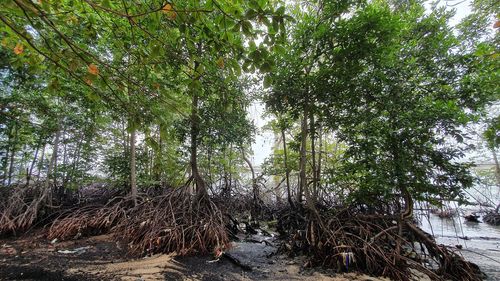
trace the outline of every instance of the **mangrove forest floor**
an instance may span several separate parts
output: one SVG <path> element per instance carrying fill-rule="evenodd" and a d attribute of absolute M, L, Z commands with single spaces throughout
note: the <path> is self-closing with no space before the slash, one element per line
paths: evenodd
<path fill-rule="evenodd" d="M 49 241 L 41 234 L 31 234 L 15 239 L 0 239 L 0 280 L 129 280 L 133 281 L 146 280 L 264 280 L 308 280 L 312 281 L 337 280 L 389 280 L 352 273 L 337 273 L 321 268 L 303 268 L 305 260 L 299 257 L 291 258 L 277 253 L 277 241 L 271 238 L 258 235 L 251 237 L 242 237 L 241 242 L 232 242 L 232 248 L 227 251 L 229 257 L 223 256 L 216 261 L 212 255 L 197 255 L 185 257 L 175 257 L 171 255 L 154 255 L 139 259 L 128 257 L 126 253 L 126 246 L 116 242 L 111 235 L 103 235 L 70 241 Z M 487 251 L 466 249 L 462 251 L 466 258 L 478 264 L 488 276 L 488 280 L 499 280 L 500 274 L 496 260 L 500 260 L 500 252 L 493 249 Z M 423 275 L 419 280 L 430 280 Z"/>

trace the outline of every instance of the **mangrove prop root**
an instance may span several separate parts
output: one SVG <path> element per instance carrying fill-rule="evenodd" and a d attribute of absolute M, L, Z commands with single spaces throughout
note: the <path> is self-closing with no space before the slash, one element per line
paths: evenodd
<path fill-rule="evenodd" d="M 50 211 L 47 207 L 47 194 L 51 191 L 41 185 L 25 186 L 20 185 L 16 186 L 2 187 L 1 193 L 2 199 L 0 202 L 0 236 L 9 235 L 16 235 L 25 231 L 31 227 L 40 217 L 47 215 Z"/>
<path fill-rule="evenodd" d="M 117 225 L 120 221 L 125 220 L 129 211 L 134 204 L 132 198 L 127 197 L 125 198 L 116 198 L 104 205 L 100 205 L 98 204 L 72 208 L 60 214 L 50 226 L 47 237 L 51 240 L 56 238 L 60 240 L 76 239 L 81 237 L 101 234 L 109 232 L 113 226 Z"/>
<path fill-rule="evenodd" d="M 112 230 L 116 237 L 127 242 L 129 252 L 134 255 L 146 255 L 158 253 L 176 253 L 180 255 L 199 253 L 221 252 L 228 248 L 230 244 L 225 228 L 225 222 L 220 211 L 208 197 L 197 197 L 190 194 L 184 189 L 177 189 L 166 194 L 145 200 L 139 204 L 127 215 L 126 219 L 121 220 Z"/>
<path fill-rule="evenodd" d="M 304 254 L 310 257 L 309 264 L 333 268 L 340 272 L 353 271 L 363 272 L 371 275 L 388 277 L 394 280 L 410 280 L 416 272 L 424 273 L 434 280 L 481 280 L 483 276 L 478 267 L 474 264 L 466 261 L 462 256 L 435 242 L 433 238 L 409 221 L 404 221 L 400 232 L 396 216 L 378 215 L 370 215 L 350 210 L 328 211 L 323 210 L 318 213 L 314 213 L 306 209 L 302 212 L 291 211 L 288 216 L 282 216 L 282 221 L 278 222 L 282 237 L 289 237 L 280 249 L 293 255 Z"/>
<path fill-rule="evenodd" d="M 64 240 L 105 233 L 112 233 L 116 239 L 128 245 L 127 249 L 130 254 L 136 256 L 152 255 L 158 253 L 174 253 L 182 255 L 213 252 L 218 255 L 230 246 L 229 239 L 225 229 L 226 222 L 219 210 L 208 197 L 197 197 L 188 193 L 184 187 L 151 197 L 139 195 L 136 206 L 132 197 L 117 198 L 104 205 L 95 204 L 71 209 L 61 214 L 53 223 L 48 232 L 48 238 Z"/>

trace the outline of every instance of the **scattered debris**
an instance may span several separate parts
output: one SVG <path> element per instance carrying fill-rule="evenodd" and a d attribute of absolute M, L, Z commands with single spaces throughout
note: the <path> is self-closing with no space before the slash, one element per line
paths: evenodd
<path fill-rule="evenodd" d="M 65 254 L 81 254 L 86 252 L 87 250 L 92 248 L 91 246 L 88 246 L 84 247 L 76 248 L 72 250 L 61 250 L 57 251 L 58 253 Z"/>

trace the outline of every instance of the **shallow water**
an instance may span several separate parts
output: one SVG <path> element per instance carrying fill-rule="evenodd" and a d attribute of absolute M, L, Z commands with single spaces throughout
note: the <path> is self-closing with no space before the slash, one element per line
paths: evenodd
<path fill-rule="evenodd" d="M 453 245 L 460 244 L 464 246 L 482 249 L 487 249 L 492 248 L 500 250 L 500 226 L 495 226 L 480 222 L 469 222 L 460 216 L 455 216 L 452 218 L 441 218 L 433 214 L 421 214 L 418 218 L 421 224 L 422 229 L 434 235 L 440 243 Z M 469 240 L 461 239 L 465 237 Z"/>
<path fill-rule="evenodd" d="M 456 248 L 466 259 L 479 265 L 483 272 L 487 274 L 489 280 L 500 280 L 500 226 L 494 226 L 481 222 L 477 223 L 464 221 L 466 220 L 459 215 L 449 218 L 442 218 L 433 214 L 424 214 L 422 213 L 416 216 L 420 222 L 422 229 L 434 235 L 438 243 L 453 247 L 460 245 L 463 249 Z M 467 210 L 459 213 L 468 213 L 472 210 Z"/>

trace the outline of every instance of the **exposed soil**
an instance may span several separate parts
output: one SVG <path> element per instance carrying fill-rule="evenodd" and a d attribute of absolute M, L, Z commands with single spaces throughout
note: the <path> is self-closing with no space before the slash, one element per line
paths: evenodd
<path fill-rule="evenodd" d="M 126 245 L 114 242 L 110 235 L 102 235 L 74 241 L 52 243 L 39 234 L 33 234 L 17 239 L 8 239 L 0 240 L 0 280 L 129 280 L 133 281 L 142 280 L 211 280 L 215 281 L 224 280 L 305 280 L 313 281 L 336 280 L 387 280 L 351 273 L 339 274 L 318 268 L 312 269 L 303 269 L 304 260 L 290 258 L 275 254 L 276 249 L 272 244 L 266 243 L 244 242 L 234 242 L 229 254 L 251 269 L 247 270 L 224 257 L 216 260 L 211 256 L 174 257 L 170 255 L 159 255 L 138 259 L 127 257 L 124 249 Z M 257 236 L 255 240 L 263 240 Z"/>

